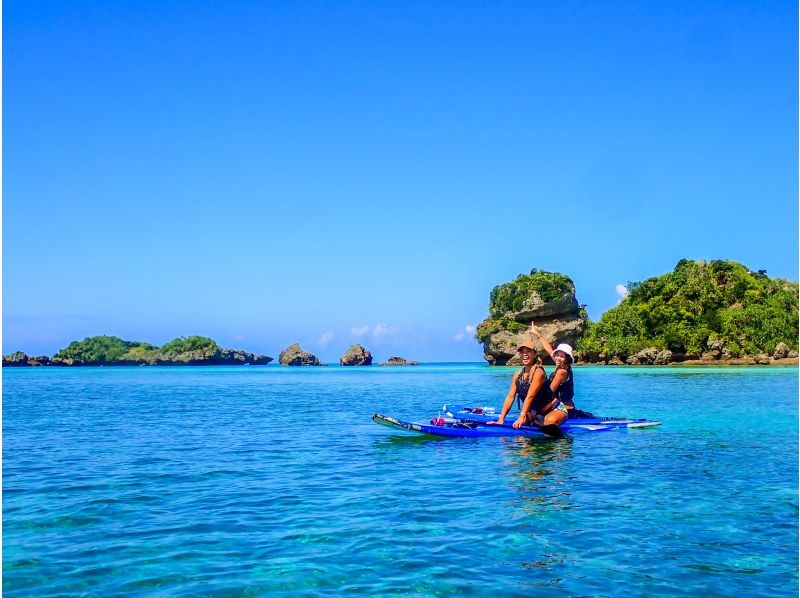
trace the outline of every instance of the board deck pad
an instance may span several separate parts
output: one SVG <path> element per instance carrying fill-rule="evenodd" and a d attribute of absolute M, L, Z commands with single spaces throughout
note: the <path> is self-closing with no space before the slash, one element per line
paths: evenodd
<path fill-rule="evenodd" d="M 510 425 L 494 425 L 483 422 L 464 420 L 449 421 L 442 418 L 434 418 L 434 423 L 410 422 L 391 417 L 383 414 L 376 413 L 371 417 L 376 423 L 408 432 L 443 437 L 472 438 L 481 437 L 520 436 L 548 437 L 540 427 L 532 426 L 523 426 L 516 428 Z M 605 431 L 614 429 L 603 425 L 586 424 L 581 426 L 577 426 L 563 432 L 590 432 Z"/>
<path fill-rule="evenodd" d="M 642 428 L 658 426 L 662 423 L 642 418 L 637 419 L 618 417 L 597 417 L 595 418 L 571 418 L 561 424 L 561 428 L 565 430 L 575 426 L 592 425 L 599 425 L 617 428 Z M 484 422 L 495 421 L 499 416 L 500 412 L 491 407 L 472 407 L 460 405 L 446 405 L 441 408 L 446 418 Z M 506 416 L 506 421 L 511 421 L 512 416 L 516 420 L 517 414 L 510 414 Z"/>

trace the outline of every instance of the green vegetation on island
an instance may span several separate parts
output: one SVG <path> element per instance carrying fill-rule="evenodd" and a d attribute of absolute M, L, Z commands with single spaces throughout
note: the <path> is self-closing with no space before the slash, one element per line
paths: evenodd
<path fill-rule="evenodd" d="M 781 344 L 796 351 L 798 347 L 798 284 L 786 280 L 769 278 L 764 271 L 753 272 L 740 263 L 726 260 L 698 261 L 683 259 L 676 266 L 673 272 L 628 285 L 629 293 L 620 304 L 604 313 L 597 323 L 592 323 L 577 343 L 577 348 L 583 358 L 591 362 L 611 355 L 623 359 L 650 348 L 673 352 L 675 360 L 700 358 L 709 353 L 715 358 L 731 359 L 747 355 L 772 355 Z"/>
<path fill-rule="evenodd" d="M 575 292 L 574 283 L 570 278 L 562 274 L 549 272 L 534 268 L 528 275 L 522 274 L 512 281 L 494 287 L 490 293 L 489 312 L 491 317 L 498 317 L 508 312 L 520 312 L 533 293 L 537 293 L 543 303 L 548 303 L 558 300 L 567 294 Z"/>
<path fill-rule="evenodd" d="M 563 274 L 549 272 L 534 268 L 528 275 L 522 274 L 512 281 L 494 287 L 490 293 L 489 306 L 489 317 L 478 325 L 475 332 L 476 339 L 481 339 L 502 330 L 506 330 L 517 333 L 527 329 L 531 314 L 545 305 L 574 296 L 575 288 L 573 281 Z"/>
<path fill-rule="evenodd" d="M 57 352 L 53 357 L 55 359 L 70 360 L 74 362 L 90 364 L 99 363 L 111 363 L 125 361 L 127 356 L 132 352 L 141 355 L 151 351 L 156 351 L 157 347 L 148 343 L 133 341 L 126 341 L 114 336 L 101 335 L 86 338 L 81 341 L 74 341 L 65 348 Z"/>

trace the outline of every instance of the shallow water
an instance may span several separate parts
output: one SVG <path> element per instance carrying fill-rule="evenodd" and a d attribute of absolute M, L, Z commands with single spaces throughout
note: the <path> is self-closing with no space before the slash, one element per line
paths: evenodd
<path fill-rule="evenodd" d="M 404 435 L 370 422 L 373 411 L 413 420 L 429 420 L 444 402 L 500 406 L 514 370 L 474 364 L 444 364 L 413 367 L 323 368 L 244 367 L 3 369 L 3 592 L 9 596 L 72 594 L 253 595 L 339 595 L 345 593 L 440 595 L 619 595 L 682 594 L 796 596 L 798 591 L 798 376 L 796 368 L 576 368 L 576 403 L 600 415 L 646 417 L 663 421 L 661 428 L 585 434 L 566 440 L 501 438 L 439 440 Z"/>

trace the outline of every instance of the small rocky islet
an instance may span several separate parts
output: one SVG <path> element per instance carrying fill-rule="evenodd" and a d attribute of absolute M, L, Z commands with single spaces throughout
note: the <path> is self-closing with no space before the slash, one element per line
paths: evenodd
<path fill-rule="evenodd" d="M 304 350 L 298 343 L 295 343 L 280 353 L 279 358 L 280 365 L 295 366 L 318 366 L 323 365 L 316 356 Z M 340 358 L 339 363 L 343 366 L 369 366 L 373 364 L 373 358 L 371 352 L 358 343 L 350 346 L 347 350 Z M 386 361 L 378 364 L 382 366 L 402 366 L 419 365 L 419 362 L 412 360 L 407 360 L 398 356 L 392 356 Z"/>
<path fill-rule="evenodd" d="M 339 361 L 341 366 L 361 366 L 372 365 L 373 358 L 371 353 L 360 344 L 357 343 L 350 346 L 346 352 L 341 357 Z"/>
<path fill-rule="evenodd" d="M 286 366 L 318 366 L 322 365 L 319 359 L 314 355 L 302 349 L 299 343 L 294 343 L 279 353 L 279 364 Z"/>
<path fill-rule="evenodd" d="M 520 343 L 531 340 L 530 327 L 532 321 L 551 344 L 566 342 L 574 347 L 576 362 L 607 365 L 716 365 L 777 365 L 798 363 L 798 283 L 767 276 L 764 270 L 752 271 L 740 263 L 727 260 L 682 260 L 668 273 L 628 285 L 629 294 L 594 323 L 588 318 L 585 306 L 578 303 L 574 282 L 566 275 L 537 269 L 491 289 L 488 315 L 476 328 L 475 339 L 483 345 L 484 359 L 491 365 L 519 365 L 516 349 Z M 210 338 L 198 336 L 180 337 L 159 347 L 143 342 L 127 341 L 111 336 L 97 336 L 74 342 L 51 357 L 17 352 L 3 356 L 3 367 L 115 365 L 265 365 L 273 361 L 273 357 L 220 347 Z M 295 343 L 280 352 L 278 363 L 288 366 L 322 366 L 320 359 Z M 358 343 L 351 345 L 338 361 L 343 366 L 372 366 L 374 356 Z M 392 356 L 380 366 L 418 365 L 417 361 Z M 540 347 L 540 357 L 549 363 L 549 355 Z"/>

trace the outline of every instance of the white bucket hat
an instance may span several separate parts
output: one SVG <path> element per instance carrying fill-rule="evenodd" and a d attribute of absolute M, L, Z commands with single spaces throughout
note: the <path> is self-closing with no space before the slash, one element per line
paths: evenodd
<path fill-rule="evenodd" d="M 565 343 L 562 343 L 557 346 L 553 352 L 554 354 L 559 351 L 565 353 L 569 359 L 569 363 L 574 363 L 573 350 L 571 346 Z"/>

